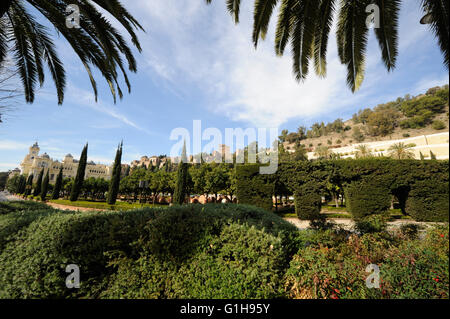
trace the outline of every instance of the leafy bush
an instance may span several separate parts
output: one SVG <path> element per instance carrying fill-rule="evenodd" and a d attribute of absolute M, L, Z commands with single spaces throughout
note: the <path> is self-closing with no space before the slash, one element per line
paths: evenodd
<path fill-rule="evenodd" d="M 435 228 L 428 231 L 425 240 L 406 240 L 400 237 L 392 237 L 384 233 L 370 234 L 359 236 L 353 235 L 344 237 L 332 236 L 333 245 L 323 245 L 319 243 L 314 243 L 302 249 L 293 257 L 290 267 L 285 276 L 287 292 L 290 298 L 373 299 L 415 298 L 420 299 L 438 298 L 447 299 L 449 294 L 448 226 Z M 366 279 L 369 274 L 365 271 L 368 264 L 377 264 L 380 269 L 380 289 L 367 288 Z"/>
<path fill-rule="evenodd" d="M 106 268 L 108 257 L 104 254 L 109 251 L 114 251 L 124 253 L 131 253 L 129 243 L 137 239 L 140 233 L 140 226 L 150 217 L 154 216 L 155 211 L 136 211 L 132 213 L 91 213 L 53 214 L 37 219 L 20 232 L 14 235 L 14 240 L 7 242 L 0 256 L 0 298 L 54 298 L 77 297 L 96 297 L 97 291 L 102 290 L 103 282 L 112 272 Z M 77 264 L 80 268 L 82 279 L 81 289 L 70 290 L 65 287 L 65 267 L 70 264 Z"/>
<path fill-rule="evenodd" d="M 282 276 L 289 263 L 290 257 L 298 250 L 297 228 L 276 215 L 254 207 L 221 204 L 217 205 L 153 208 L 127 212 L 49 213 L 42 212 L 27 228 L 24 221 L 20 232 L 14 234 L 13 240 L 7 240 L 0 256 L 0 297 L 4 298 L 129 297 L 222 297 L 251 298 L 280 296 Z M 69 264 L 78 264 L 81 272 L 81 289 L 70 290 L 65 287 L 65 267 Z"/>
<path fill-rule="evenodd" d="M 236 193 L 240 204 L 245 204 L 252 205 L 263 208 L 267 210 L 272 210 L 273 204 L 272 196 L 275 190 L 275 185 L 271 175 L 263 175 L 259 173 L 260 165 L 254 164 L 256 165 L 240 165 L 236 167 L 237 184 L 236 185 Z"/>
<path fill-rule="evenodd" d="M 347 206 L 352 215 L 355 220 L 361 220 L 366 217 L 375 214 L 381 214 L 385 212 L 390 208 L 391 196 L 388 188 L 381 183 L 373 181 L 353 181 L 345 190 Z"/>
<path fill-rule="evenodd" d="M 321 210 L 322 199 L 320 195 L 314 188 L 305 185 L 294 193 L 295 203 L 295 208 L 298 218 L 302 220 L 315 220 L 319 218 Z"/>
<path fill-rule="evenodd" d="M 387 228 L 387 222 L 388 218 L 387 214 L 382 214 L 378 215 L 373 215 L 365 216 L 362 218 L 356 220 L 355 226 L 355 230 L 361 234 L 376 233 L 384 232 Z"/>
<path fill-rule="evenodd" d="M 432 124 L 432 128 L 436 130 L 442 130 L 446 128 L 446 127 L 445 123 L 439 120 L 434 120 Z"/>
<path fill-rule="evenodd" d="M 434 180 L 428 181 L 429 180 L 418 181 L 414 184 L 406 202 L 406 210 L 416 221 L 434 221 L 436 222 L 449 221 L 449 183 L 444 181 L 432 179 Z"/>
<path fill-rule="evenodd" d="M 171 263 L 169 259 L 161 259 L 148 252 L 142 252 L 138 260 L 120 259 L 115 264 L 119 269 L 116 276 L 111 280 L 111 286 L 103 293 L 102 297 L 113 298 L 121 297 L 128 298 L 269 298 L 283 295 L 282 284 L 284 270 L 286 266 L 281 240 L 274 236 L 256 228 L 245 225 L 232 224 L 225 226 L 216 234 L 203 237 L 207 241 L 203 247 L 198 245 L 199 253 L 193 254 L 184 262 L 177 264 Z"/>
<path fill-rule="evenodd" d="M 23 211 L 25 210 L 30 211 L 47 209 L 49 208 L 46 204 L 32 201 L 11 201 L 9 202 L 0 202 L 0 215 L 4 214 L 8 214 L 14 212 Z"/>

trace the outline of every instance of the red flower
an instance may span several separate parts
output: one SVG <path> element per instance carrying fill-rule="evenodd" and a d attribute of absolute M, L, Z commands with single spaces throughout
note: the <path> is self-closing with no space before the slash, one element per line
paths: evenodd
<path fill-rule="evenodd" d="M 444 238 L 444 234 L 440 234 L 440 237 L 443 238 Z"/>
<path fill-rule="evenodd" d="M 338 299 L 340 298 L 333 293 L 331 296 L 332 299 Z"/>
<path fill-rule="evenodd" d="M 338 289 L 334 289 L 334 291 L 338 294 L 340 294 L 340 291 Z"/>

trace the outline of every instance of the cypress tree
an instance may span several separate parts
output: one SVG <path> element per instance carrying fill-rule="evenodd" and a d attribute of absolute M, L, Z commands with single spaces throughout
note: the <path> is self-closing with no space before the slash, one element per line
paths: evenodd
<path fill-rule="evenodd" d="M 70 196 L 70 201 L 77 201 L 83 185 L 87 160 L 88 144 L 86 144 L 81 154 L 79 163 L 76 176 L 73 184 Z"/>
<path fill-rule="evenodd" d="M 22 175 L 20 175 L 19 180 L 18 193 L 19 194 L 23 194 L 25 193 L 26 185 L 26 178 Z"/>
<path fill-rule="evenodd" d="M 126 177 L 130 175 L 130 166 L 127 166 L 124 174 L 124 177 Z"/>
<path fill-rule="evenodd" d="M 430 155 L 432 160 L 436 160 L 437 159 L 435 154 L 431 151 L 430 150 Z"/>
<path fill-rule="evenodd" d="M 44 168 L 43 167 L 39 174 L 35 189 L 34 188 L 33 196 L 39 196 L 41 192 L 42 181 L 43 181 Z"/>
<path fill-rule="evenodd" d="M 32 174 L 30 174 L 27 179 L 26 185 L 25 196 L 29 196 L 31 193 L 32 185 L 34 177 L 34 175 Z"/>
<path fill-rule="evenodd" d="M 63 166 L 61 165 L 59 173 L 56 180 L 52 195 L 52 199 L 57 200 L 55 199 L 59 199 L 60 194 L 62 186 L 63 180 Z"/>
<path fill-rule="evenodd" d="M 47 195 L 49 182 L 49 170 L 48 170 L 42 183 L 41 198 L 42 201 L 45 201 Z"/>
<path fill-rule="evenodd" d="M 421 161 L 425 160 L 425 158 L 423 154 L 421 153 L 423 152 L 419 152 L 420 154 L 420 160 L 423 160 Z"/>
<path fill-rule="evenodd" d="M 114 162 L 112 175 L 109 187 L 108 196 L 108 204 L 113 206 L 116 202 L 120 184 L 121 168 L 121 159 L 122 155 L 123 141 L 119 146 L 117 150 L 115 160 Z"/>
<path fill-rule="evenodd" d="M 179 164 L 178 163 L 177 177 L 177 181 L 175 187 L 173 203 L 176 204 L 180 205 L 184 204 L 185 198 L 187 194 L 187 185 L 188 171 L 188 167 L 186 153 L 186 144 L 184 141 L 184 143 L 181 160 Z"/>

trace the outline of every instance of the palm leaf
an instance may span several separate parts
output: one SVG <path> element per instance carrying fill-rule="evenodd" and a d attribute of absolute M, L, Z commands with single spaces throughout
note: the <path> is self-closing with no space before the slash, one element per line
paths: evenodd
<path fill-rule="evenodd" d="M 329 35 L 331 28 L 333 20 L 333 16 L 335 11 L 335 0 L 322 0 L 319 7 L 319 11 L 318 22 L 317 27 L 315 31 L 314 50 L 315 71 L 318 75 L 322 77 L 326 76 L 326 64 L 327 66 L 326 58 Z"/>
<path fill-rule="evenodd" d="M 299 81 L 305 79 L 308 73 L 309 67 L 309 62 L 312 56 L 313 51 L 314 35 L 318 12 L 319 12 L 316 0 L 299 0 L 294 6 L 293 24 L 291 37 L 293 38 L 291 43 L 293 55 L 293 70 L 297 80 Z"/>
<path fill-rule="evenodd" d="M 380 8 L 380 27 L 375 29 L 375 33 L 379 43 L 382 53 L 382 59 L 388 71 L 390 71 L 395 68 L 396 60 L 398 53 L 398 22 L 401 0 L 375 0 L 375 4 Z"/>
<path fill-rule="evenodd" d="M 253 41 L 256 48 L 257 48 L 259 36 L 264 40 L 267 33 L 268 27 L 273 11 L 277 4 L 279 0 L 255 0 L 254 22 L 253 33 Z"/>
<path fill-rule="evenodd" d="M 282 56 L 284 52 L 286 46 L 289 41 L 291 35 L 293 23 L 293 4 L 298 0 L 282 0 L 279 13 L 275 37 L 275 50 L 277 55 Z"/>
<path fill-rule="evenodd" d="M 431 29 L 437 38 L 441 50 L 444 56 L 444 63 L 448 70 L 449 66 L 449 15 L 450 5 L 448 0 L 422 0 L 423 6 L 429 8 L 431 15 L 432 21 L 431 25 Z"/>
<path fill-rule="evenodd" d="M 341 62 L 347 66 L 347 84 L 353 92 L 357 91 L 363 82 L 365 67 L 365 57 L 367 44 L 368 30 L 366 23 L 367 14 L 365 11 L 366 7 L 370 4 L 370 0 L 342 0 L 339 14 L 338 23 L 337 38 L 338 50 Z"/>

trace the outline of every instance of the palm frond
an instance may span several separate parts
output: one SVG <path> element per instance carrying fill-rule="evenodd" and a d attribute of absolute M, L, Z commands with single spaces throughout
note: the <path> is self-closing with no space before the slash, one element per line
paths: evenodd
<path fill-rule="evenodd" d="M 7 15 L 12 27 L 12 31 L 14 35 L 14 43 L 13 50 L 16 67 L 19 71 L 19 73 L 24 89 L 25 98 L 27 103 L 33 103 L 35 96 L 35 88 L 37 72 L 37 68 L 33 54 L 33 49 L 27 37 L 27 31 L 23 24 L 17 23 L 16 17 L 16 12 L 13 10 L 8 10 Z"/>
<path fill-rule="evenodd" d="M 279 0 L 255 0 L 254 17 L 253 36 L 253 40 L 255 47 L 257 47 L 259 38 L 265 39 L 267 32 L 269 24 L 273 11 L 277 4 Z"/>
<path fill-rule="evenodd" d="M 289 42 L 292 30 L 293 22 L 293 4 L 299 0 L 282 0 L 279 12 L 277 25 L 275 37 L 275 50 L 277 55 L 282 56 L 286 47 L 287 43 Z"/>
<path fill-rule="evenodd" d="M 314 54 L 315 68 L 316 74 L 322 77 L 326 77 L 326 69 L 327 61 L 326 63 L 327 47 L 328 43 L 329 35 L 331 28 L 335 11 L 335 4 L 336 0 L 322 0 L 319 7 L 319 13 L 317 27 L 315 31 L 314 50 Z"/>
<path fill-rule="evenodd" d="M 292 37 L 291 43 L 293 56 L 293 69 L 296 79 L 300 81 L 305 79 L 309 70 L 309 62 L 312 56 L 313 51 L 314 35 L 317 20 L 318 8 L 316 0 L 301 0 L 296 3 L 293 8 L 294 13 L 293 16 L 293 24 L 291 37 Z"/>
<path fill-rule="evenodd" d="M 339 56 L 340 56 L 341 62 L 347 66 L 347 84 L 353 92 L 357 91 L 363 82 L 365 67 L 365 58 L 368 35 L 368 28 L 366 24 L 367 15 L 365 11 L 366 7 L 370 4 L 370 0 L 342 0 L 338 21 L 337 40 Z"/>
<path fill-rule="evenodd" d="M 227 0 L 227 8 L 229 12 L 232 16 L 236 24 L 239 23 L 240 7 L 240 0 Z"/>
<path fill-rule="evenodd" d="M 382 54 L 382 59 L 388 71 L 395 69 L 396 60 L 398 53 L 398 23 L 401 0 L 375 0 L 375 4 L 380 8 L 380 28 L 375 28 L 375 32 Z"/>
<path fill-rule="evenodd" d="M 449 66 L 449 20 L 450 2 L 447 0 L 422 0 L 422 4 L 424 8 L 428 8 L 430 10 L 432 21 L 431 25 L 431 29 L 437 38 L 441 50 L 444 56 L 444 63 L 448 70 Z"/>

